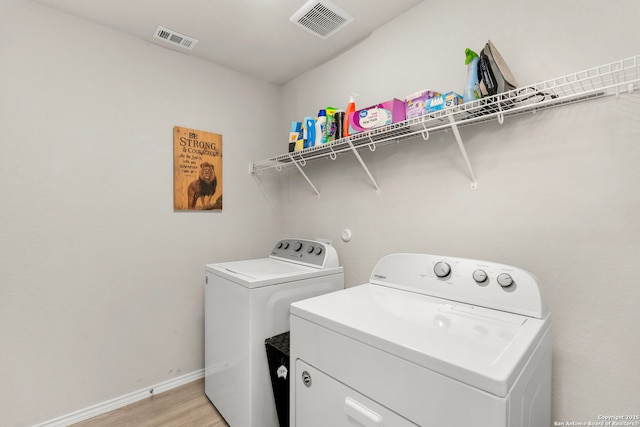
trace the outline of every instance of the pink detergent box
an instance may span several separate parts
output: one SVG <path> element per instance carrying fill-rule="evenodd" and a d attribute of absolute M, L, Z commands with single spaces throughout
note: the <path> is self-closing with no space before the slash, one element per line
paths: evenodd
<path fill-rule="evenodd" d="M 349 133 L 354 134 L 360 132 L 402 121 L 406 119 L 405 103 L 397 99 L 392 100 L 363 109 L 355 111 L 349 115 Z"/>

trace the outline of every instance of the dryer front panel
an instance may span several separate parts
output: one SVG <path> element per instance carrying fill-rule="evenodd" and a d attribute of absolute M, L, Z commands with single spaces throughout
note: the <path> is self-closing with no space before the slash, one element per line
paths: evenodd
<path fill-rule="evenodd" d="M 295 401 L 297 408 L 295 425 L 309 427 L 345 426 L 362 427 L 418 427 L 418 426 L 370 399 L 302 361 L 297 360 L 295 371 L 298 375 L 290 380 L 297 382 Z"/>
<path fill-rule="evenodd" d="M 325 414 L 324 417 L 343 417 L 344 409 L 338 407 L 336 401 L 324 402 L 326 392 L 319 393 L 321 400 L 315 403 L 302 397 L 298 402 L 299 388 L 306 386 L 301 383 L 300 366 L 311 366 L 393 413 L 400 415 L 411 424 L 395 424 L 387 421 L 386 415 L 377 411 L 376 407 L 355 399 L 374 412 L 382 416 L 385 427 L 416 425 L 423 427 L 494 427 L 507 425 L 508 398 L 502 398 L 480 390 L 353 338 L 293 315 L 291 321 L 291 393 L 297 399 L 290 402 L 290 413 L 291 427 L 326 426 L 350 426 L 350 424 L 314 424 L 296 420 L 307 419 L 307 415 L 298 412 L 315 411 L 312 417 L 319 416 L 318 412 L 339 412 L 339 414 Z"/>

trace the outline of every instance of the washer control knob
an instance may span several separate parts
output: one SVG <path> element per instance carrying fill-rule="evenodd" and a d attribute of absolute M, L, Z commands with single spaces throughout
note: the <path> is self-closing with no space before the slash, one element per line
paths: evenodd
<path fill-rule="evenodd" d="M 315 248 L 313 247 L 315 246 L 310 245 L 307 249 L 307 253 L 311 254 L 313 253 Z"/>
<path fill-rule="evenodd" d="M 280 249 L 283 247 L 283 243 L 282 241 L 278 243 L 277 248 Z"/>
<path fill-rule="evenodd" d="M 451 268 L 449 264 L 443 261 L 439 261 L 441 262 L 437 262 L 434 266 L 434 272 L 438 278 L 444 278 L 448 276 L 451 272 Z"/>
<path fill-rule="evenodd" d="M 501 274 L 497 276 L 497 281 L 499 285 L 505 288 L 509 287 L 514 284 L 513 283 L 513 279 L 510 274 L 504 273 Z"/>
<path fill-rule="evenodd" d="M 289 248 L 290 244 L 291 243 L 285 242 L 284 244 L 284 248 L 285 250 Z"/>
<path fill-rule="evenodd" d="M 320 246 L 316 248 L 315 253 L 317 255 L 321 255 L 323 252 L 323 247 Z"/>
<path fill-rule="evenodd" d="M 487 280 L 488 276 L 486 272 L 484 270 L 478 269 L 473 272 L 472 276 L 474 280 L 478 283 L 483 283 Z"/>
<path fill-rule="evenodd" d="M 298 252 L 302 249 L 303 245 L 301 242 L 297 242 L 295 245 L 294 249 L 297 253 Z"/>

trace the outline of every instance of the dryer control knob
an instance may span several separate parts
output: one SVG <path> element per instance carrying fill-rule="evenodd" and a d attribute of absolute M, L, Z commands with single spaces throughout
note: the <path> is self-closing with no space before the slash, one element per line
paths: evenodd
<path fill-rule="evenodd" d="M 311 254 L 313 253 L 315 248 L 313 247 L 315 246 L 310 245 L 307 250 L 307 253 Z"/>
<path fill-rule="evenodd" d="M 449 264 L 443 261 L 439 261 L 441 262 L 437 262 L 434 266 L 434 272 L 438 278 L 444 278 L 448 276 L 451 272 L 451 268 Z"/>
<path fill-rule="evenodd" d="M 487 274 L 484 270 L 478 269 L 473 272 L 472 276 L 474 280 L 478 283 L 484 283 L 487 279 L 488 278 Z"/>
<path fill-rule="evenodd" d="M 320 246 L 316 248 L 315 253 L 317 255 L 321 255 L 323 252 L 323 248 Z"/>
<path fill-rule="evenodd" d="M 302 249 L 303 245 L 301 242 L 297 242 L 294 249 L 297 253 L 298 252 Z"/>
<path fill-rule="evenodd" d="M 497 281 L 500 286 L 505 287 L 503 288 L 510 287 L 513 283 L 513 279 L 510 274 L 504 273 L 501 274 L 497 276 Z"/>

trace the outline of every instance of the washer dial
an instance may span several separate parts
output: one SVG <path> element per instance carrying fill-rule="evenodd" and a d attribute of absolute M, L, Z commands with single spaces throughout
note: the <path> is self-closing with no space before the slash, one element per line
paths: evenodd
<path fill-rule="evenodd" d="M 513 285 L 513 279 L 511 275 L 507 273 L 503 273 L 497 276 L 497 281 L 499 285 L 505 288 L 509 287 Z"/>
<path fill-rule="evenodd" d="M 487 273 L 483 270 L 482 269 L 478 269 L 473 272 L 472 276 L 474 280 L 478 283 L 485 283 L 488 278 L 488 277 Z"/>
<path fill-rule="evenodd" d="M 434 266 L 434 272 L 438 278 L 444 278 L 450 275 L 451 271 L 451 268 L 449 264 L 443 261 L 439 261 L 441 262 L 437 262 Z"/>

